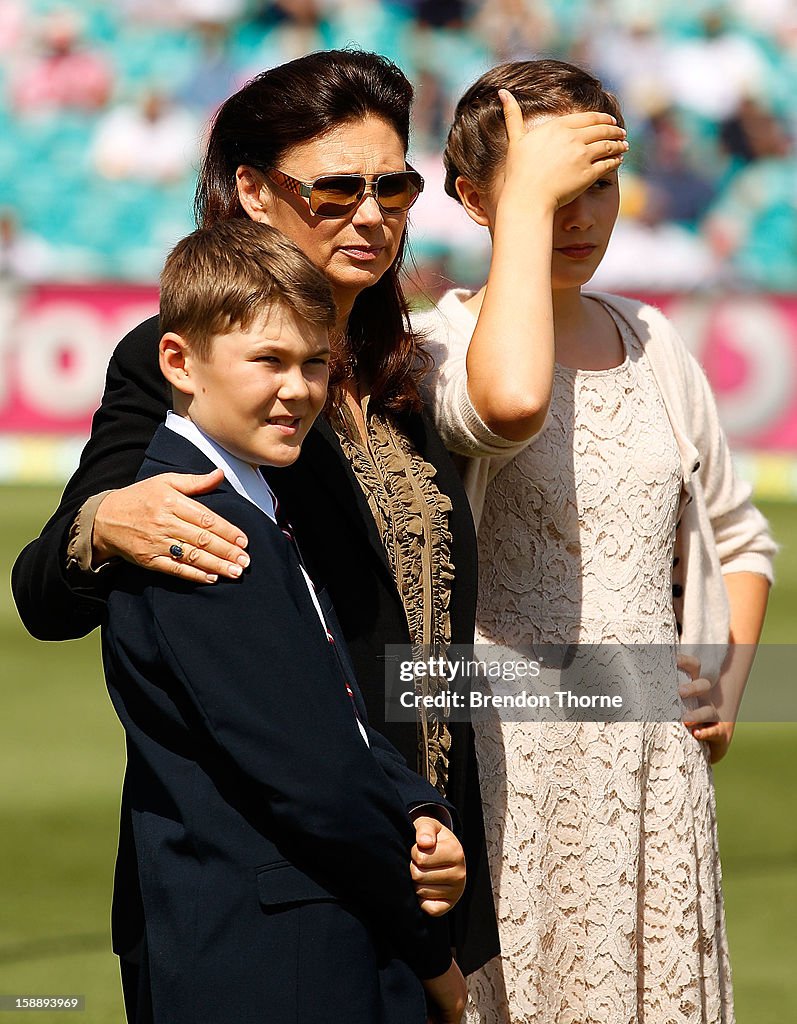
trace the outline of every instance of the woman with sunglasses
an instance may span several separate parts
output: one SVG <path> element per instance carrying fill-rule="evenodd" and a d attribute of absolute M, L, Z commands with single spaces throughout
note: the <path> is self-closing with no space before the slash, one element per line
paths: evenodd
<path fill-rule="evenodd" d="M 270 224 L 294 240 L 331 281 L 338 311 L 327 412 L 310 432 L 297 463 L 268 477 L 295 531 L 311 577 L 329 591 L 350 649 L 372 723 L 459 809 L 469 883 L 452 921 L 453 940 L 463 972 L 474 970 L 497 953 L 497 934 L 484 846 L 483 827 L 471 728 L 424 713 L 412 724 L 385 721 L 385 644 L 401 644 L 418 651 L 472 643 L 476 592 L 475 538 L 470 511 L 459 477 L 421 403 L 419 388 L 426 362 L 410 330 L 399 277 L 404 252 L 407 212 L 423 187 L 421 176 L 406 164 L 412 87 L 400 71 L 386 59 L 363 52 L 331 51 L 308 55 L 259 75 L 223 104 L 214 120 L 198 184 L 196 210 L 201 225 L 239 216 Z M 190 496 L 214 489 L 220 474 L 203 477 L 168 475 L 131 485 L 156 426 L 165 418 L 167 397 L 157 366 L 158 326 L 155 317 L 132 331 L 117 347 L 109 367 L 105 394 L 80 464 L 51 520 L 19 557 L 12 579 L 20 616 L 32 634 L 45 640 L 83 636 L 102 621 L 104 600 L 119 557 L 211 585 L 220 575 L 239 576 L 247 562 L 246 539 L 234 525 L 215 518 Z M 620 135 L 611 118 L 595 114 L 593 129 L 620 158 Z M 599 174 L 586 151 L 574 148 L 569 172 L 578 180 Z"/>

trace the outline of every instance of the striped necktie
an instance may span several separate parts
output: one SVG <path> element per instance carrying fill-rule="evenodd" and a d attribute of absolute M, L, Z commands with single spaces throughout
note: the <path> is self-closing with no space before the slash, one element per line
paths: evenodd
<path fill-rule="evenodd" d="M 306 581 L 319 617 L 324 628 L 327 640 L 333 650 L 359 727 L 364 739 L 368 743 L 367 735 L 361 717 L 358 712 L 352 688 L 348 680 L 346 669 L 340 654 L 334 635 L 329 628 L 319 603 L 317 599 L 313 582 L 306 570 L 299 546 L 296 540 L 291 524 L 282 510 L 278 499 L 274 495 L 274 509 L 277 525 L 292 546 L 298 560 L 300 569 Z"/>

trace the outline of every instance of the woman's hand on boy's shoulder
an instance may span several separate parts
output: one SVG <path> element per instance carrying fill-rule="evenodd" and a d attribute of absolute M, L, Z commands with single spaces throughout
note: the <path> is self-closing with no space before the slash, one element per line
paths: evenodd
<path fill-rule="evenodd" d="M 93 565 L 114 557 L 121 557 L 144 568 L 178 576 L 198 583 L 214 583 L 220 575 L 237 578 L 250 561 L 244 549 L 248 540 L 238 528 L 191 497 L 215 490 L 223 479 L 223 472 L 218 469 L 204 475 L 165 473 L 110 492 L 99 505 L 94 520 L 92 536 Z"/>

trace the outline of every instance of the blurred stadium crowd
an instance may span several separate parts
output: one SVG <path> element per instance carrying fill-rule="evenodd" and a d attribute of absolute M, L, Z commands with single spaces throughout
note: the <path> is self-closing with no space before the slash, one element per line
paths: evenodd
<path fill-rule="evenodd" d="M 623 214 L 597 284 L 646 291 L 690 291 L 719 285 L 744 290 L 797 291 L 797 4 L 792 0 L 690 0 L 340 0 L 72 0 L 68 7 L 50 0 L 0 0 L 0 277 L 20 281 L 155 280 L 166 248 L 191 228 L 191 198 L 204 125 L 222 99 L 259 70 L 313 49 L 355 45 L 381 52 L 398 62 L 418 88 L 411 162 L 427 177 L 427 191 L 413 213 L 415 254 L 427 280 L 447 277 L 466 284 L 484 273 L 484 243 L 442 191 L 441 150 L 453 106 L 463 89 L 486 68 L 500 61 L 553 55 L 589 66 L 623 101 L 633 149 L 623 172 Z"/>

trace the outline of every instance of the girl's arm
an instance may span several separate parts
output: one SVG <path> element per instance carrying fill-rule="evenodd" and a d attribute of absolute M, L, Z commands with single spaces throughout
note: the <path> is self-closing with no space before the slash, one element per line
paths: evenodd
<path fill-rule="evenodd" d="M 715 398 L 703 371 L 691 355 L 685 355 L 681 341 L 675 355 L 682 361 L 685 385 L 684 406 L 689 418 L 689 431 L 700 457 L 698 469 L 719 560 L 730 613 L 728 651 L 719 676 L 713 685 L 707 680 L 696 680 L 700 685 L 696 690 L 687 684 L 685 695 L 699 696 L 706 701 L 690 727 L 696 737 L 710 744 L 712 763 L 720 760 L 727 752 L 761 633 L 772 579 L 772 561 L 777 549 L 766 520 L 750 500 L 751 488 L 737 477 L 726 437 L 719 420 Z"/>
<path fill-rule="evenodd" d="M 520 106 L 508 91 L 500 90 L 508 139 L 504 181 L 496 183 L 487 197 L 465 182 L 459 192 L 471 218 L 493 228 L 493 254 L 484 298 L 467 355 L 468 392 L 474 407 L 484 424 L 497 435 L 512 441 L 526 441 L 542 427 L 550 401 L 554 364 L 554 334 L 551 277 L 553 215 L 602 176 L 618 168 L 628 147 L 624 132 L 607 113 L 578 113 L 555 117 L 526 131 Z"/>
<path fill-rule="evenodd" d="M 705 706 L 708 717 L 716 720 L 703 723 L 690 723 L 691 730 L 696 739 L 707 742 L 710 747 L 712 764 L 718 762 L 728 751 L 745 688 L 751 671 L 762 629 L 770 590 L 769 580 L 760 574 L 749 572 L 735 572 L 724 575 L 724 581 L 729 600 L 731 621 L 729 650 L 718 681 L 710 691 L 710 704 Z M 688 686 L 681 693 L 685 696 L 699 693 L 701 689 Z"/>

